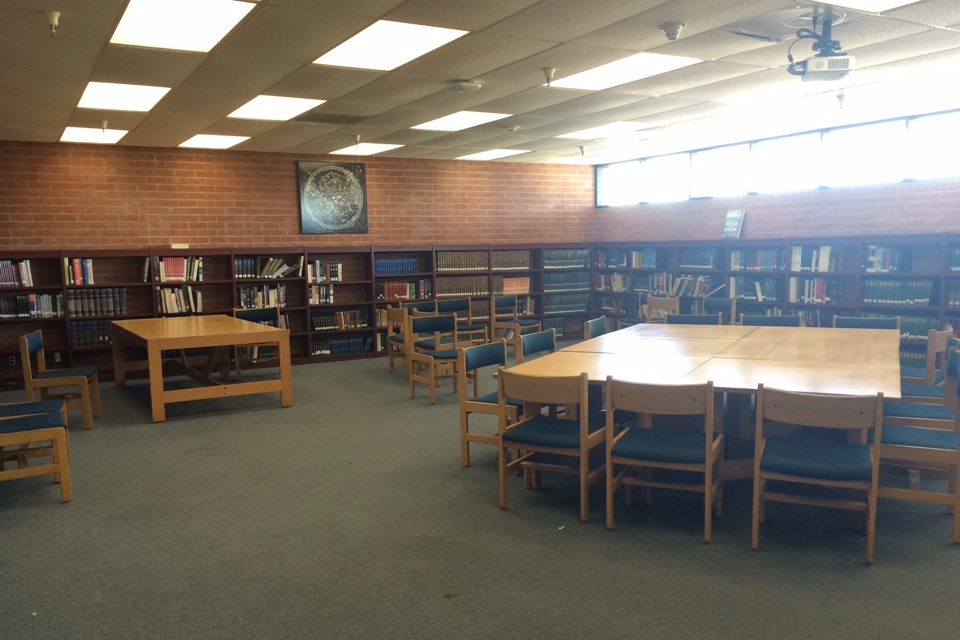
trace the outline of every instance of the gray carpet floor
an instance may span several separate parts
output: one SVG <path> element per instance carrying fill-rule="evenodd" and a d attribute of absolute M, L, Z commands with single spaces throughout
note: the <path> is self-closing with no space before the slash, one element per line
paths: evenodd
<path fill-rule="evenodd" d="M 542 491 L 526 491 L 515 477 L 507 511 L 498 508 L 495 450 L 474 445 L 472 467 L 460 467 L 456 396 L 445 386 L 435 407 L 428 404 L 423 386 L 411 400 L 403 374 L 389 375 L 385 358 L 294 367 L 294 406 L 281 409 L 277 394 L 171 405 L 166 423 L 150 423 L 147 387 L 141 380 L 121 389 L 103 384 L 103 415 L 90 431 L 71 426 L 74 500 L 64 505 L 50 477 L 0 483 L 0 639 L 283 639 L 564 638 L 750 639 L 949 638 L 960 634 L 960 547 L 950 544 L 951 518 L 939 507 L 882 501 L 878 515 L 875 565 L 864 565 L 865 537 L 848 527 L 842 514 L 806 507 L 770 505 L 759 552 L 749 550 L 750 482 L 728 482 L 723 518 L 716 521 L 713 544 L 703 545 L 701 511 L 696 496 L 659 493 L 651 505 L 618 508 L 615 531 L 603 527 L 602 487 L 595 487 L 591 522 L 579 523 L 574 479 L 547 475 Z M 22 399 L 22 392 L 3 392 L 0 402 Z"/>

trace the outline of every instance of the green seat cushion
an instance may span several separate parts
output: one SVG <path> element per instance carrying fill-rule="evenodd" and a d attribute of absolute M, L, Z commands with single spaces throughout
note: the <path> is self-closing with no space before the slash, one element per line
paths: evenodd
<path fill-rule="evenodd" d="M 910 446 L 951 450 L 958 450 L 958 436 L 956 432 L 943 430 L 893 424 L 883 424 L 881 442 L 885 444 L 904 446 Z M 870 439 L 874 438 L 871 432 Z"/>
<path fill-rule="evenodd" d="M 22 416 L 32 414 L 51 413 L 55 413 L 59 415 L 64 405 L 64 400 L 45 400 L 25 402 L 21 402 L 0 405 L 0 416 L 6 417 L 15 416 Z"/>
<path fill-rule="evenodd" d="M 0 421 L 0 434 L 4 434 L 48 428 L 63 427 L 67 426 L 59 413 L 42 413 L 33 415 L 8 418 Z"/>
<path fill-rule="evenodd" d="M 547 416 L 537 415 L 530 419 L 519 423 L 514 427 L 508 429 L 503 436 L 503 441 L 518 444 L 524 444 L 536 446 L 564 448 L 578 448 L 580 444 L 580 438 L 579 421 L 554 418 Z M 605 427 L 603 420 L 591 419 L 588 425 L 588 431 L 592 433 Z"/>
<path fill-rule="evenodd" d="M 931 403 L 891 402 L 884 402 L 883 413 L 884 418 L 895 418 L 899 417 L 906 418 L 932 419 L 943 420 L 954 420 L 954 415 L 953 411 L 945 406 Z"/>
<path fill-rule="evenodd" d="M 684 463 L 704 463 L 706 459 L 705 444 L 705 434 L 694 432 L 681 432 L 670 430 L 635 428 L 630 429 L 612 448 L 613 455 L 648 461 Z"/>
<path fill-rule="evenodd" d="M 767 438 L 760 464 L 761 470 L 813 479 L 845 481 L 870 481 L 872 476 L 872 465 L 869 445 L 856 443 L 839 443 L 808 439 L 788 437 Z"/>
<path fill-rule="evenodd" d="M 54 369 L 41 372 L 36 375 L 37 379 L 47 380 L 51 379 L 69 377 L 84 377 L 89 378 L 95 375 L 97 371 L 95 367 L 76 367 L 78 368 L 58 369 Z"/>
<path fill-rule="evenodd" d="M 935 399 L 941 399 L 945 398 L 945 387 L 938 385 L 933 385 L 914 383 L 906 383 L 901 385 L 901 395 L 905 397 L 909 396 Z"/>

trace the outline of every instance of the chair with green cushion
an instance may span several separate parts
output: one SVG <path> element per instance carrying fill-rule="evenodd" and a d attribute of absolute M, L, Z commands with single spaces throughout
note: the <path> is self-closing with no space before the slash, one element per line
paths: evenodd
<path fill-rule="evenodd" d="M 644 314 L 647 323 L 665 323 L 667 315 L 674 314 L 680 314 L 680 298 L 673 296 L 662 296 L 648 295 L 644 309 Z"/>
<path fill-rule="evenodd" d="M 736 321 L 736 298 L 708 296 L 703 299 L 703 312 L 707 314 L 720 313 L 722 314 L 721 324 L 734 324 Z"/>
<path fill-rule="evenodd" d="M 759 547 L 759 526 L 765 519 L 767 502 L 772 501 L 856 511 L 865 514 L 867 543 L 866 562 L 871 565 L 873 558 L 879 467 L 879 445 L 867 436 L 871 428 L 882 437 L 882 395 L 852 396 L 798 393 L 767 388 L 761 383 L 758 387 L 755 432 L 754 479 L 751 548 L 756 551 Z M 804 428 L 795 432 L 784 433 L 782 425 L 794 425 Z"/>
<path fill-rule="evenodd" d="M 949 339 L 954 337 L 953 330 L 949 329 L 941 331 L 930 329 L 927 336 L 925 362 L 924 366 L 901 366 L 901 383 L 914 384 L 938 385 L 943 384 L 944 376 L 942 366 L 948 346 Z"/>
<path fill-rule="evenodd" d="M 402 302 L 400 306 L 407 311 L 409 315 L 437 315 L 437 300 L 429 299 L 427 300 L 417 300 Z"/>
<path fill-rule="evenodd" d="M 97 367 L 79 367 L 59 369 L 47 369 L 42 332 L 37 330 L 20 337 L 20 352 L 27 402 L 37 401 L 37 394 L 41 400 L 54 399 L 64 399 L 67 409 L 77 408 L 83 411 L 85 429 L 93 428 L 93 418 L 101 415 L 100 397 Z"/>
<path fill-rule="evenodd" d="M 644 292 L 639 292 L 638 299 L 638 314 L 635 316 L 623 316 L 617 318 L 617 330 L 643 323 L 647 320 L 644 314 L 647 304 L 648 294 Z"/>
<path fill-rule="evenodd" d="M 707 314 L 668 314 L 665 319 L 666 324 L 708 325 L 720 325 L 722 322 L 722 312 Z"/>
<path fill-rule="evenodd" d="M 470 442 L 497 445 L 499 441 L 497 433 L 478 433 L 471 431 L 469 421 L 470 414 L 484 414 L 496 416 L 499 412 L 497 390 L 481 395 L 480 390 L 481 370 L 492 367 L 507 366 L 507 347 L 505 341 L 501 340 L 458 349 L 457 372 L 460 418 L 461 463 L 465 467 L 470 465 L 469 446 Z M 517 420 L 523 403 L 508 399 L 508 422 L 512 424 Z"/>
<path fill-rule="evenodd" d="M 72 487 L 69 464 L 70 456 L 66 404 L 62 399 L 0 405 L 0 481 L 4 481 L 53 474 L 55 482 L 59 483 L 62 503 L 72 500 Z M 32 465 L 31 461 L 40 458 L 51 458 L 49 463 Z M 15 468 L 7 469 L 7 463 L 15 463 Z"/>
<path fill-rule="evenodd" d="M 900 330 L 900 317 L 856 317 L 833 315 L 833 328 L 872 329 L 893 329 Z"/>
<path fill-rule="evenodd" d="M 580 508 L 580 520 L 586 522 L 589 517 L 589 487 L 604 477 L 604 465 L 590 454 L 604 445 L 605 423 L 592 417 L 588 407 L 588 377 L 586 373 L 575 376 L 546 377 L 524 375 L 505 368 L 498 372 L 499 434 L 498 456 L 499 468 L 500 508 L 508 508 L 508 484 L 510 473 L 523 469 L 526 487 L 534 490 L 540 486 L 540 473 L 544 471 L 576 475 L 579 480 Z M 523 401 L 523 418 L 517 422 L 509 424 L 510 408 L 507 398 Z M 568 408 L 567 416 L 577 415 L 576 419 L 566 419 L 544 414 L 543 409 L 562 404 Z M 508 452 L 522 450 L 523 454 L 508 460 Z"/>
<path fill-rule="evenodd" d="M 385 346 L 388 356 L 388 369 L 391 374 L 395 372 L 395 361 L 399 358 L 406 372 L 406 358 L 407 354 L 404 331 L 408 311 L 402 307 L 386 307 L 384 319 L 385 337 Z"/>
<path fill-rule="evenodd" d="M 456 317 L 451 314 L 441 315 L 407 316 L 405 342 L 411 344 L 407 359 L 410 390 L 410 397 L 415 398 L 415 386 L 418 382 L 428 384 L 430 405 L 436 404 L 436 389 L 444 378 L 454 380 L 454 391 L 457 390 L 456 370 L 457 348 L 469 345 L 460 343 L 458 339 Z"/>
<path fill-rule="evenodd" d="M 607 321 L 605 316 L 600 316 L 600 317 L 585 321 L 583 327 L 583 337 L 585 340 L 603 335 L 607 332 Z"/>
<path fill-rule="evenodd" d="M 945 386 L 942 382 L 933 384 L 904 382 L 902 377 L 901 390 L 901 397 L 903 401 L 943 404 L 945 399 Z M 951 349 L 960 348 L 960 339 L 952 336 L 947 338 L 944 352 L 940 359 L 942 366 L 937 368 L 937 372 L 934 376 L 935 381 L 939 373 L 945 375 L 947 359 L 946 355 Z M 901 374 L 905 369 L 901 367 Z"/>
<path fill-rule="evenodd" d="M 515 362 L 517 364 L 521 364 L 531 356 L 551 353 L 556 350 L 556 333 L 555 329 L 551 328 L 546 330 L 517 336 L 513 339 Z"/>
<path fill-rule="evenodd" d="M 517 295 L 513 294 L 497 295 L 491 297 L 490 305 L 491 315 L 491 338 L 504 338 L 508 340 L 524 333 L 540 331 L 542 326 L 540 320 L 536 318 L 522 315 L 519 310 L 519 300 Z"/>
<path fill-rule="evenodd" d="M 458 320 L 458 333 L 461 338 L 480 344 L 487 342 L 488 337 L 487 326 L 474 320 L 472 306 L 472 300 L 468 297 L 449 299 L 439 299 L 436 304 L 437 312 L 441 314 L 454 314 Z"/>
<path fill-rule="evenodd" d="M 722 485 L 723 436 L 714 420 L 714 396 L 713 383 L 690 385 L 664 385 L 635 383 L 616 380 L 608 376 L 606 382 L 606 528 L 612 531 L 614 520 L 614 496 L 620 486 L 626 486 L 628 506 L 630 502 L 630 487 L 644 487 L 648 496 L 651 488 L 698 492 L 704 494 L 704 542 L 711 543 L 713 511 L 719 516 L 722 511 Z M 661 416 L 697 416 L 698 430 L 679 429 L 675 424 L 657 425 L 652 418 Z M 617 411 L 632 412 L 643 416 L 644 424 L 618 429 L 614 415 Z M 689 472 L 690 478 L 683 474 L 658 477 L 658 470 L 662 473 Z"/>
<path fill-rule="evenodd" d="M 756 314 L 754 315 L 740 314 L 740 325 L 745 326 L 770 326 L 801 327 L 801 316 L 797 315 L 764 315 Z"/>

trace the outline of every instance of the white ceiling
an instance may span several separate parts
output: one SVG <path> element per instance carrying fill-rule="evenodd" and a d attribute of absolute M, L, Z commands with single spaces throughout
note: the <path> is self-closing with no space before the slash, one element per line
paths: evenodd
<path fill-rule="evenodd" d="M 107 119 L 110 128 L 130 130 L 119 145 L 174 147 L 198 133 L 251 136 L 234 150 L 323 154 L 363 141 L 405 145 L 382 156 L 450 159 L 495 148 L 530 150 L 509 162 L 598 162 L 657 154 L 847 123 L 960 107 L 955 71 L 960 65 L 960 1 L 924 0 L 881 14 L 851 13 L 832 30 L 843 50 L 856 58 L 857 70 L 841 82 L 804 82 L 786 71 L 789 46 L 796 59 L 810 58 L 812 40 L 797 40 L 782 22 L 810 12 L 812 4 L 769 0 L 300 0 L 261 0 L 242 22 L 207 55 L 108 44 L 127 4 L 125 0 L 3 0 L 0 4 L 0 140 L 57 142 L 66 126 L 95 127 Z M 380 18 L 466 30 L 470 34 L 388 73 L 315 66 L 313 60 Z M 691 56 L 703 63 L 598 92 L 545 87 L 544 67 L 556 68 L 555 80 L 641 51 Z M 149 114 L 77 109 L 77 101 L 89 80 L 173 87 Z M 297 120 L 283 123 L 230 119 L 225 116 L 260 93 L 327 100 Z M 413 130 L 409 127 L 466 109 L 516 114 L 506 119 L 454 133 Z M 623 120 L 645 126 L 635 137 L 577 141 L 554 136 Z M 730 106 L 722 102 L 734 95 L 769 89 L 765 107 Z M 657 26 L 672 19 L 687 24 L 676 41 L 668 41 Z M 475 79 L 483 88 L 466 94 L 447 89 L 452 81 Z M 51 37 L 43 10 L 61 11 L 56 37 Z M 783 37 L 778 43 L 732 32 L 739 29 Z M 817 94 L 802 101 L 783 101 L 800 91 Z M 843 109 L 835 96 L 844 87 Z"/>

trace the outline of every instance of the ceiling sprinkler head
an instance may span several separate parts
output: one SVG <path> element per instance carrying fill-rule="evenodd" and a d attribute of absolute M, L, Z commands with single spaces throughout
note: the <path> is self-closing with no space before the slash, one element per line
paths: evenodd
<path fill-rule="evenodd" d="M 677 40 L 682 29 L 686 26 L 685 23 L 677 21 L 670 21 L 662 24 L 658 27 L 664 34 L 668 40 L 673 41 Z"/>

